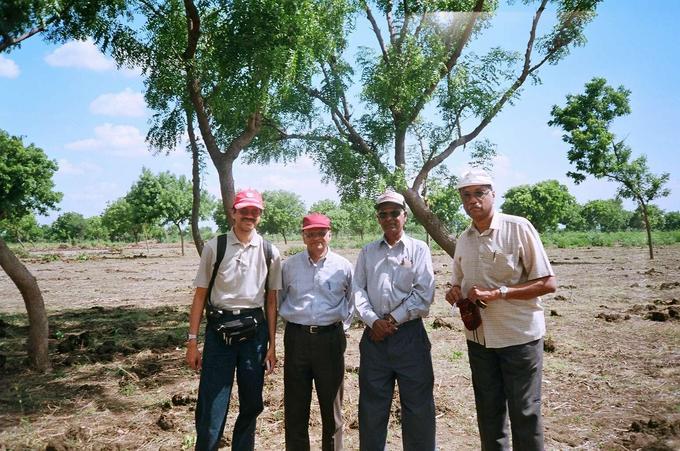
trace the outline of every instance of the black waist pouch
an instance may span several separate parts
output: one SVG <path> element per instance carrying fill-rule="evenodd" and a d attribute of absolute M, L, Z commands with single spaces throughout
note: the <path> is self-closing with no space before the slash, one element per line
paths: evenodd
<path fill-rule="evenodd" d="M 253 312 L 244 315 L 236 316 L 229 314 L 225 314 L 218 310 L 212 310 L 208 315 L 208 327 L 211 327 L 222 339 L 226 345 L 231 345 L 241 343 L 251 339 L 256 336 L 259 325 L 264 323 L 264 317 L 260 308 Z"/>

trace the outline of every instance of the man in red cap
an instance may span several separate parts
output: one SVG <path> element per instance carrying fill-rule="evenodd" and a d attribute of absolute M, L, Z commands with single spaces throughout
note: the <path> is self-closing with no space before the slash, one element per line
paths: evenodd
<path fill-rule="evenodd" d="M 245 189 L 236 194 L 232 209 L 233 227 L 226 235 L 209 240 L 203 250 L 199 267 L 194 283 L 196 287 L 190 314 L 186 359 L 189 366 L 201 374 L 196 412 L 197 450 L 217 450 L 224 429 L 235 373 L 237 378 L 239 391 L 239 414 L 233 429 L 232 450 L 253 450 L 256 420 L 263 409 L 262 394 L 265 370 L 271 374 L 276 363 L 275 345 L 277 292 L 281 287 L 281 261 L 279 251 L 256 232 L 264 207 L 261 194 L 254 189 Z M 197 337 L 204 307 L 208 316 L 203 354 L 198 350 Z M 263 310 L 265 304 L 267 309 L 266 322 Z"/>
<path fill-rule="evenodd" d="M 302 237 L 307 249 L 287 259 L 283 265 L 283 282 L 279 314 L 287 321 L 284 339 L 285 354 L 284 365 L 284 399 L 286 450 L 304 451 L 310 449 L 308 430 L 312 389 L 312 382 L 315 386 L 322 419 L 322 451 L 342 450 L 343 446 L 343 431 L 342 408 L 344 373 L 345 330 L 349 328 L 353 315 L 353 305 L 351 301 L 352 267 L 348 260 L 330 250 L 331 224 L 329 217 L 319 213 L 311 213 L 302 219 Z"/>

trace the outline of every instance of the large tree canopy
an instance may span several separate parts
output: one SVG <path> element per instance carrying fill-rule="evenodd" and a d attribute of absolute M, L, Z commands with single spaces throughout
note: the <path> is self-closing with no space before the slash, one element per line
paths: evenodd
<path fill-rule="evenodd" d="M 129 0 L 3 0 L 0 9 L 0 52 L 20 46 L 23 41 L 40 33 L 45 39 L 56 42 L 71 39 L 84 39 L 90 37 L 105 45 L 113 39 L 117 39 L 123 29 L 121 18 L 122 13 L 126 19 L 131 19 L 130 12 L 126 10 Z"/>
<path fill-rule="evenodd" d="M 554 106 L 551 112 L 552 118 L 548 125 L 559 126 L 564 130 L 563 141 L 570 145 L 567 156 L 576 169 L 567 173 L 576 183 L 580 183 L 589 175 L 614 181 L 620 184 L 616 196 L 636 201 L 640 207 L 647 234 L 650 259 L 653 259 L 653 248 L 650 222 L 648 216 L 648 205 L 650 201 L 670 195 L 670 190 L 664 187 L 669 178 L 668 172 L 657 175 L 650 172 L 645 155 L 632 159 L 632 150 L 623 139 L 619 140 L 611 129 L 612 121 L 618 117 L 630 114 L 630 91 L 621 86 L 614 88 L 608 85 L 604 78 L 594 78 L 585 85 L 585 93 L 576 95 L 567 95 L 565 107 Z"/>
<path fill-rule="evenodd" d="M 275 128 L 287 144 L 277 156 L 268 152 L 273 149 L 263 141 L 253 142 L 260 147 L 253 155 L 260 159 L 276 156 L 283 158 L 297 152 L 301 141 L 318 164 L 326 178 L 335 182 L 345 199 L 373 192 L 388 183 L 403 193 L 413 213 L 442 248 L 453 255 L 455 242 L 444 222 L 430 210 L 422 193 L 427 176 L 458 149 L 469 148 L 472 161 L 494 150 L 485 140 L 474 141 L 503 108 L 514 101 L 527 80 L 536 80 L 539 69 L 546 64 L 557 64 L 573 46 L 584 44 L 583 28 L 593 18 L 597 0 L 531 1 L 523 2 L 535 6 L 534 15 L 527 22 L 527 40 L 521 49 L 504 49 L 497 45 L 483 54 L 471 51 L 471 44 L 502 9 L 496 0 L 453 2 L 404 0 L 395 2 L 375 1 L 359 1 L 357 24 L 369 28 L 373 40 L 360 49 L 348 48 L 349 39 L 338 41 L 339 46 L 317 62 L 319 76 L 306 83 L 300 82 L 295 88 L 314 101 L 317 120 L 288 124 L 275 118 L 263 124 L 272 132 Z"/>

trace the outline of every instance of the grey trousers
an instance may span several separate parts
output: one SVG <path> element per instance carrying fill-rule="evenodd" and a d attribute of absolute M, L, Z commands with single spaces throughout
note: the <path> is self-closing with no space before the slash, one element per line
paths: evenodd
<path fill-rule="evenodd" d="M 361 451 L 383 451 L 385 447 L 391 405 L 396 381 L 399 385 L 403 450 L 408 451 L 433 451 L 435 447 L 435 409 L 433 395 L 434 379 L 429 339 L 420 318 L 400 325 L 397 332 L 381 342 L 374 342 L 370 340 L 367 327 L 360 341 L 359 398 L 359 427 Z"/>
<path fill-rule="evenodd" d="M 345 366 L 343 357 L 347 343 L 341 323 L 335 329 L 314 334 L 288 324 L 285 331 L 284 340 L 285 353 L 284 362 L 284 410 L 286 449 L 292 451 L 301 451 L 310 450 L 309 431 L 310 407 L 313 382 L 316 389 L 322 421 L 322 451 L 338 451 L 343 449 L 343 425 L 342 408 Z"/>
<path fill-rule="evenodd" d="M 481 446 L 482 451 L 509 450 L 509 434 L 507 421 L 509 416 L 512 434 L 512 450 L 517 451 L 544 450 L 543 426 L 541 412 L 541 393 L 543 346 L 543 338 L 525 344 L 500 348 L 488 348 L 467 340 L 469 360 L 471 368 Z"/>

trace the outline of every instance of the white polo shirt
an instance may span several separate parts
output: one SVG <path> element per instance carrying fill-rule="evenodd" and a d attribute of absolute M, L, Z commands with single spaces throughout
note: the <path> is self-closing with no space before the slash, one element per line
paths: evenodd
<path fill-rule="evenodd" d="M 264 289 L 267 270 L 262 237 L 255 232 L 249 243 L 244 246 L 230 230 L 227 234 L 227 243 L 224 257 L 219 267 L 211 295 L 212 304 L 215 308 L 232 310 L 264 307 Z M 217 236 L 206 243 L 203 250 L 197 274 L 194 280 L 194 286 L 208 288 L 216 257 Z M 276 247 L 272 244 L 272 258 L 268 278 L 268 286 L 270 290 L 280 290 L 282 285 L 280 253 Z"/>
<path fill-rule="evenodd" d="M 503 285 L 510 286 L 532 280 L 554 275 L 550 263 L 537 232 L 529 221 L 521 217 L 494 212 L 490 228 L 480 234 L 472 223 L 458 238 L 453 263 L 453 285 L 460 285 L 464 296 L 473 285 L 494 289 Z M 466 338 L 490 348 L 499 348 L 527 343 L 543 337 L 545 333 L 545 319 L 540 297 L 527 300 L 511 299 L 501 299 L 489 302 L 486 309 L 481 309 L 482 325 L 475 331 L 465 330 Z"/>

